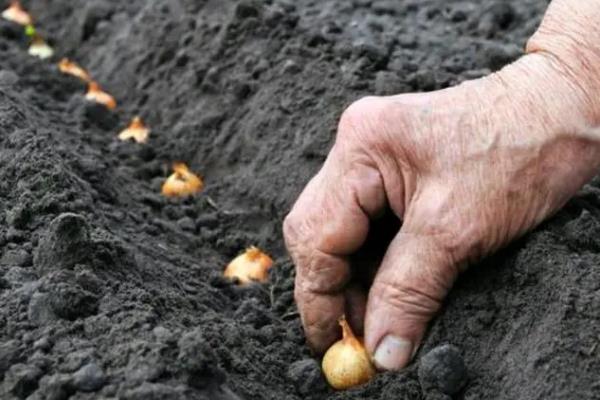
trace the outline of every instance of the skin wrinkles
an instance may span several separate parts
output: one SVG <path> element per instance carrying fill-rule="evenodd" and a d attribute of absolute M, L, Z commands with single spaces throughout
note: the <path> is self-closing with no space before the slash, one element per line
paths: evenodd
<path fill-rule="evenodd" d="M 458 274 L 470 264 L 527 232 L 559 209 L 600 167 L 600 99 L 590 98 L 590 93 L 600 93 L 600 40 L 581 41 L 578 24 L 600 20 L 600 1 L 573 4 L 565 0 L 554 0 L 542 28 L 528 44 L 529 54 L 495 74 L 451 88 L 431 93 L 365 98 L 351 105 L 342 115 L 335 144 L 322 169 L 307 187 L 285 221 L 283 234 L 297 269 L 295 295 L 309 344 L 318 352 L 327 348 L 340 335 L 335 320 L 345 313 L 350 314 L 353 326 L 364 325 L 367 350 L 374 356 L 385 354 L 381 368 L 400 369 L 415 351 L 425 332 L 427 321 L 433 317 Z M 372 227 L 370 221 L 388 206 L 403 220 L 402 227 L 385 252 L 367 294 L 351 286 L 350 258 L 362 245 Z M 571 30 L 551 24 L 571 8 L 579 8 L 579 14 L 587 16 Z M 377 345 L 396 346 L 392 352 L 377 352 Z M 403 363 L 390 365 L 390 353 Z M 595 48 L 588 51 L 577 47 L 584 43 Z M 558 36 L 552 40 L 546 36 L 554 30 Z M 584 54 L 584 62 L 572 60 Z M 574 33 L 560 35 L 563 30 Z M 393 340 L 383 340 L 391 334 Z"/>

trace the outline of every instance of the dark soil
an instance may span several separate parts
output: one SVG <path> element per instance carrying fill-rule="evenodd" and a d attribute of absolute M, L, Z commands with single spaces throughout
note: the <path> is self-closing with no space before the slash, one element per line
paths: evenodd
<path fill-rule="evenodd" d="M 421 382 L 436 382 L 438 376 L 456 376 L 442 364 L 467 366 L 467 383 L 437 382 L 442 389 L 451 383 L 457 399 L 600 399 L 600 179 L 585 187 L 557 216 L 507 249 L 471 268 L 458 282 L 413 363 L 404 372 L 381 374 L 365 387 L 336 394 L 326 386 L 305 344 L 293 298 L 293 267 L 282 244 L 281 220 L 306 182 L 323 161 L 334 136 L 337 118 L 346 105 L 362 96 L 438 89 L 489 73 L 518 57 L 528 36 L 534 31 L 548 2 L 543 0 L 479 1 L 417 0 L 278 0 L 252 1 L 208 0 L 33 0 L 24 2 L 58 53 L 52 62 L 30 58 L 21 27 L 0 21 L 0 391 L 1 399 L 325 399 L 450 399 L 443 391 L 421 391 L 419 361 L 436 346 L 450 343 L 462 352 L 430 359 L 422 371 L 438 371 L 435 379 L 421 376 Z M 250 244 L 266 249 L 276 260 L 268 283 L 240 288 L 220 277 L 227 262 Z M 174 160 L 183 160 L 205 177 L 206 189 L 201 195 L 183 200 L 167 200 L 160 195 L 160 186 Z M 57 71 L 56 60 L 65 55 L 84 65 L 120 105 L 114 113 L 84 100 L 85 85 Z M 138 113 L 153 128 L 148 145 L 119 142 L 115 136 Z"/>

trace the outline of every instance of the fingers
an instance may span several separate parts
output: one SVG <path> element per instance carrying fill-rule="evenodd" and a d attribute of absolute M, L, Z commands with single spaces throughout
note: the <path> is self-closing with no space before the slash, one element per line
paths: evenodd
<path fill-rule="evenodd" d="M 284 222 L 284 233 L 285 241 L 296 267 L 295 296 L 309 345 L 318 353 L 323 353 L 339 336 L 338 320 L 346 311 L 347 305 L 346 286 L 351 277 L 348 256 L 357 250 L 365 240 L 369 229 L 370 212 L 377 212 L 385 207 L 385 196 L 380 175 L 376 169 L 361 161 L 348 164 L 347 153 L 342 160 L 334 149 L 323 168 L 307 187 Z"/>
<path fill-rule="evenodd" d="M 430 237 L 407 234 L 400 232 L 390 245 L 370 290 L 365 319 L 365 344 L 378 368 L 388 370 L 401 369 L 409 363 L 421 342 L 428 323 L 439 309 L 458 272 L 448 254 Z"/>

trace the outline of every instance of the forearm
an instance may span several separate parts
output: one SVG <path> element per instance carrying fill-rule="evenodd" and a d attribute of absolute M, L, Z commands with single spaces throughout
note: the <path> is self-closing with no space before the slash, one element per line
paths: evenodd
<path fill-rule="evenodd" d="M 585 111 L 589 116 L 592 127 L 600 126 L 600 0 L 554 0 L 550 5 L 539 29 L 528 42 L 526 49 L 527 53 L 538 53 L 548 58 L 553 68 L 567 80 L 574 90 L 578 92 L 585 104 Z"/>

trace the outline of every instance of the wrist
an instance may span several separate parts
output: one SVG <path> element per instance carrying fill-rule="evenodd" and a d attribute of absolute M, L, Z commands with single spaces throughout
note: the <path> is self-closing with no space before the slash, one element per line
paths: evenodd
<path fill-rule="evenodd" d="M 571 93 L 574 101 L 572 108 L 576 107 L 585 114 L 590 127 L 600 126 L 600 26 L 596 23 L 600 18 L 600 0 L 593 0 L 577 3 L 567 0 L 554 0 L 549 7 L 545 17 L 538 30 L 527 43 L 526 51 L 527 55 L 537 55 L 545 60 L 545 68 L 553 70 L 545 72 L 552 76 L 552 83 L 558 83 Z"/>
<path fill-rule="evenodd" d="M 511 121 L 514 125 L 528 128 L 524 130 L 508 131 L 504 135 L 509 146 L 530 149 L 532 159 L 539 165 L 545 165 L 545 172 L 556 177 L 557 182 L 571 182 L 576 189 L 562 191 L 566 193 L 571 193 L 597 173 L 600 166 L 600 116 L 596 100 L 592 101 L 586 91 L 582 89 L 580 80 L 574 80 L 572 76 L 565 73 L 562 64 L 555 56 L 540 52 L 527 54 L 497 73 L 487 77 L 482 98 L 492 98 L 492 107 L 501 110 L 510 110 L 496 116 L 502 120 L 495 123 L 501 126 Z"/>

